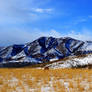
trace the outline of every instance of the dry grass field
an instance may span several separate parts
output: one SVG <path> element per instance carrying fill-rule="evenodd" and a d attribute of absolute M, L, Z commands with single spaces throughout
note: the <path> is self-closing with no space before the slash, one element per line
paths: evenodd
<path fill-rule="evenodd" d="M 22 68 L 18 69 L 0 69 L 0 92 L 92 92 L 92 70 L 90 69 L 53 69 L 45 70 L 39 69 L 23 68 L 25 69 Z"/>

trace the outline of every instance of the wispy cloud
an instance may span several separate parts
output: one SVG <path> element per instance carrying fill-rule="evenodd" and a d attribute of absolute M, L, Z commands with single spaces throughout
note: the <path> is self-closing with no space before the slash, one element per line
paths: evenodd
<path fill-rule="evenodd" d="M 83 17 L 77 19 L 77 21 L 76 19 L 74 23 L 75 25 L 78 24 L 87 22 L 89 19 L 92 19 L 92 15 L 90 15 Z"/>
<path fill-rule="evenodd" d="M 38 3 L 40 1 L 35 0 L 25 0 L 27 1 L 23 0 L 0 0 L 0 21 L 1 25 L 3 23 L 8 23 L 6 24 L 13 23 L 20 23 L 27 22 L 31 21 L 29 22 L 36 21 L 37 20 L 38 22 L 38 18 L 40 20 L 49 16 L 47 14 L 49 14 L 54 10 L 51 8 L 46 7 L 42 8 L 39 8 L 40 4 L 41 3 Z M 41 1 L 40 2 L 43 2 L 43 0 L 39 0 Z M 40 16 L 39 14 L 40 12 Z M 43 15 L 44 13 L 44 17 Z M 46 17 L 45 15 L 46 14 Z"/>
<path fill-rule="evenodd" d="M 88 20 L 85 18 L 82 18 L 75 20 L 73 24 L 75 25 L 78 24 L 86 22 Z"/>
<path fill-rule="evenodd" d="M 11 30 L 7 30 L 7 31 L 4 30 L 0 32 L 0 46 L 10 45 L 14 44 L 18 44 L 30 42 L 37 39 L 38 38 L 42 36 L 50 36 L 57 37 L 61 37 L 61 34 L 55 30 L 54 30 L 43 31 L 36 29 L 33 30 L 32 28 L 31 32 L 19 29 L 12 30 L 11 28 Z"/>
<path fill-rule="evenodd" d="M 72 30 L 66 34 L 63 35 L 66 36 L 74 38 L 79 40 L 86 41 L 88 40 L 89 42 L 91 40 L 92 42 L 92 33 L 91 35 L 88 29 L 84 29 L 82 30 L 80 31 L 82 32 L 76 32 L 76 30 Z"/>
<path fill-rule="evenodd" d="M 71 37 L 76 39 L 85 41 L 86 40 L 92 40 L 92 36 L 91 35 L 88 31 L 88 29 L 83 29 L 82 32 L 76 32 L 76 30 L 72 30 L 67 33 L 67 34 L 59 32 L 58 31 L 53 29 L 44 31 L 37 29 L 33 29 L 35 30 L 31 29 L 31 32 L 19 29 L 16 29 L 12 31 L 9 30 L 0 32 L 0 46 L 3 46 L 15 44 L 19 44 L 23 43 L 32 42 L 32 41 L 37 39 L 38 38 L 42 36 L 47 36 L 48 37 L 52 36 L 57 38 L 64 37 Z"/>
<path fill-rule="evenodd" d="M 41 37 L 42 36 L 52 36 L 57 38 L 62 37 L 61 33 L 53 29 L 49 30 L 42 32 L 44 31 L 39 31 Z"/>
<path fill-rule="evenodd" d="M 92 15 L 89 15 L 88 18 L 92 18 Z"/>
<path fill-rule="evenodd" d="M 41 8 L 32 8 L 32 12 L 33 11 L 37 13 L 50 13 L 54 10 L 50 8 L 45 9 Z"/>

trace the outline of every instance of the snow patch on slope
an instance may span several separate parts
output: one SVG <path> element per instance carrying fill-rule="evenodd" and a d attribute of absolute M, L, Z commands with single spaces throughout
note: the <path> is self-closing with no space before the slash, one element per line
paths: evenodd
<path fill-rule="evenodd" d="M 72 67 L 78 68 L 76 67 L 81 66 L 92 65 L 92 55 L 88 55 L 88 56 L 81 58 L 83 57 L 79 58 L 74 58 L 69 60 L 69 59 L 65 61 L 61 61 L 53 63 L 48 66 L 51 68 L 56 68 L 54 69 L 59 68 L 74 68 Z"/>

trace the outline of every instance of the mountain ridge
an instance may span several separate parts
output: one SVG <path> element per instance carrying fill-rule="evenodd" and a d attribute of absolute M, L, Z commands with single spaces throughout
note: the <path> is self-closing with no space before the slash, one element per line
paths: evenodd
<path fill-rule="evenodd" d="M 1 47 L 0 50 L 0 67 L 22 67 L 30 65 L 30 66 L 33 65 L 40 64 L 44 64 L 48 62 L 51 62 L 55 60 L 60 60 L 67 57 L 72 56 L 76 56 L 80 55 L 91 54 L 92 52 L 92 41 L 83 41 L 71 38 L 72 37 L 63 37 L 59 38 L 49 37 L 41 37 L 37 39 L 32 42 L 24 44 L 17 45 L 17 44 L 12 45 L 7 47 Z"/>

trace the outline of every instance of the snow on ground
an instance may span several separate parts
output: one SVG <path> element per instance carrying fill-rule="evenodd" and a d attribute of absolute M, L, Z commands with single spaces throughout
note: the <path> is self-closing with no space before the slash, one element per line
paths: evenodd
<path fill-rule="evenodd" d="M 55 68 L 53 69 L 60 68 L 70 68 L 75 67 L 88 65 L 92 65 L 92 55 L 91 54 L 87 56 L 82 58 L 81 56 L 81 58 L 77 57 L 70 59 L 69 59 L 65 61 L 60 61 L 53 63 L 49 65 L 47 65 L 51 68 Z"/>
<path fill-rule="evenodd" d="M 50 59 L 50 61 L 55 61 L 59 59 L 57 58 L 52 58 L 54 59 Z"/>

